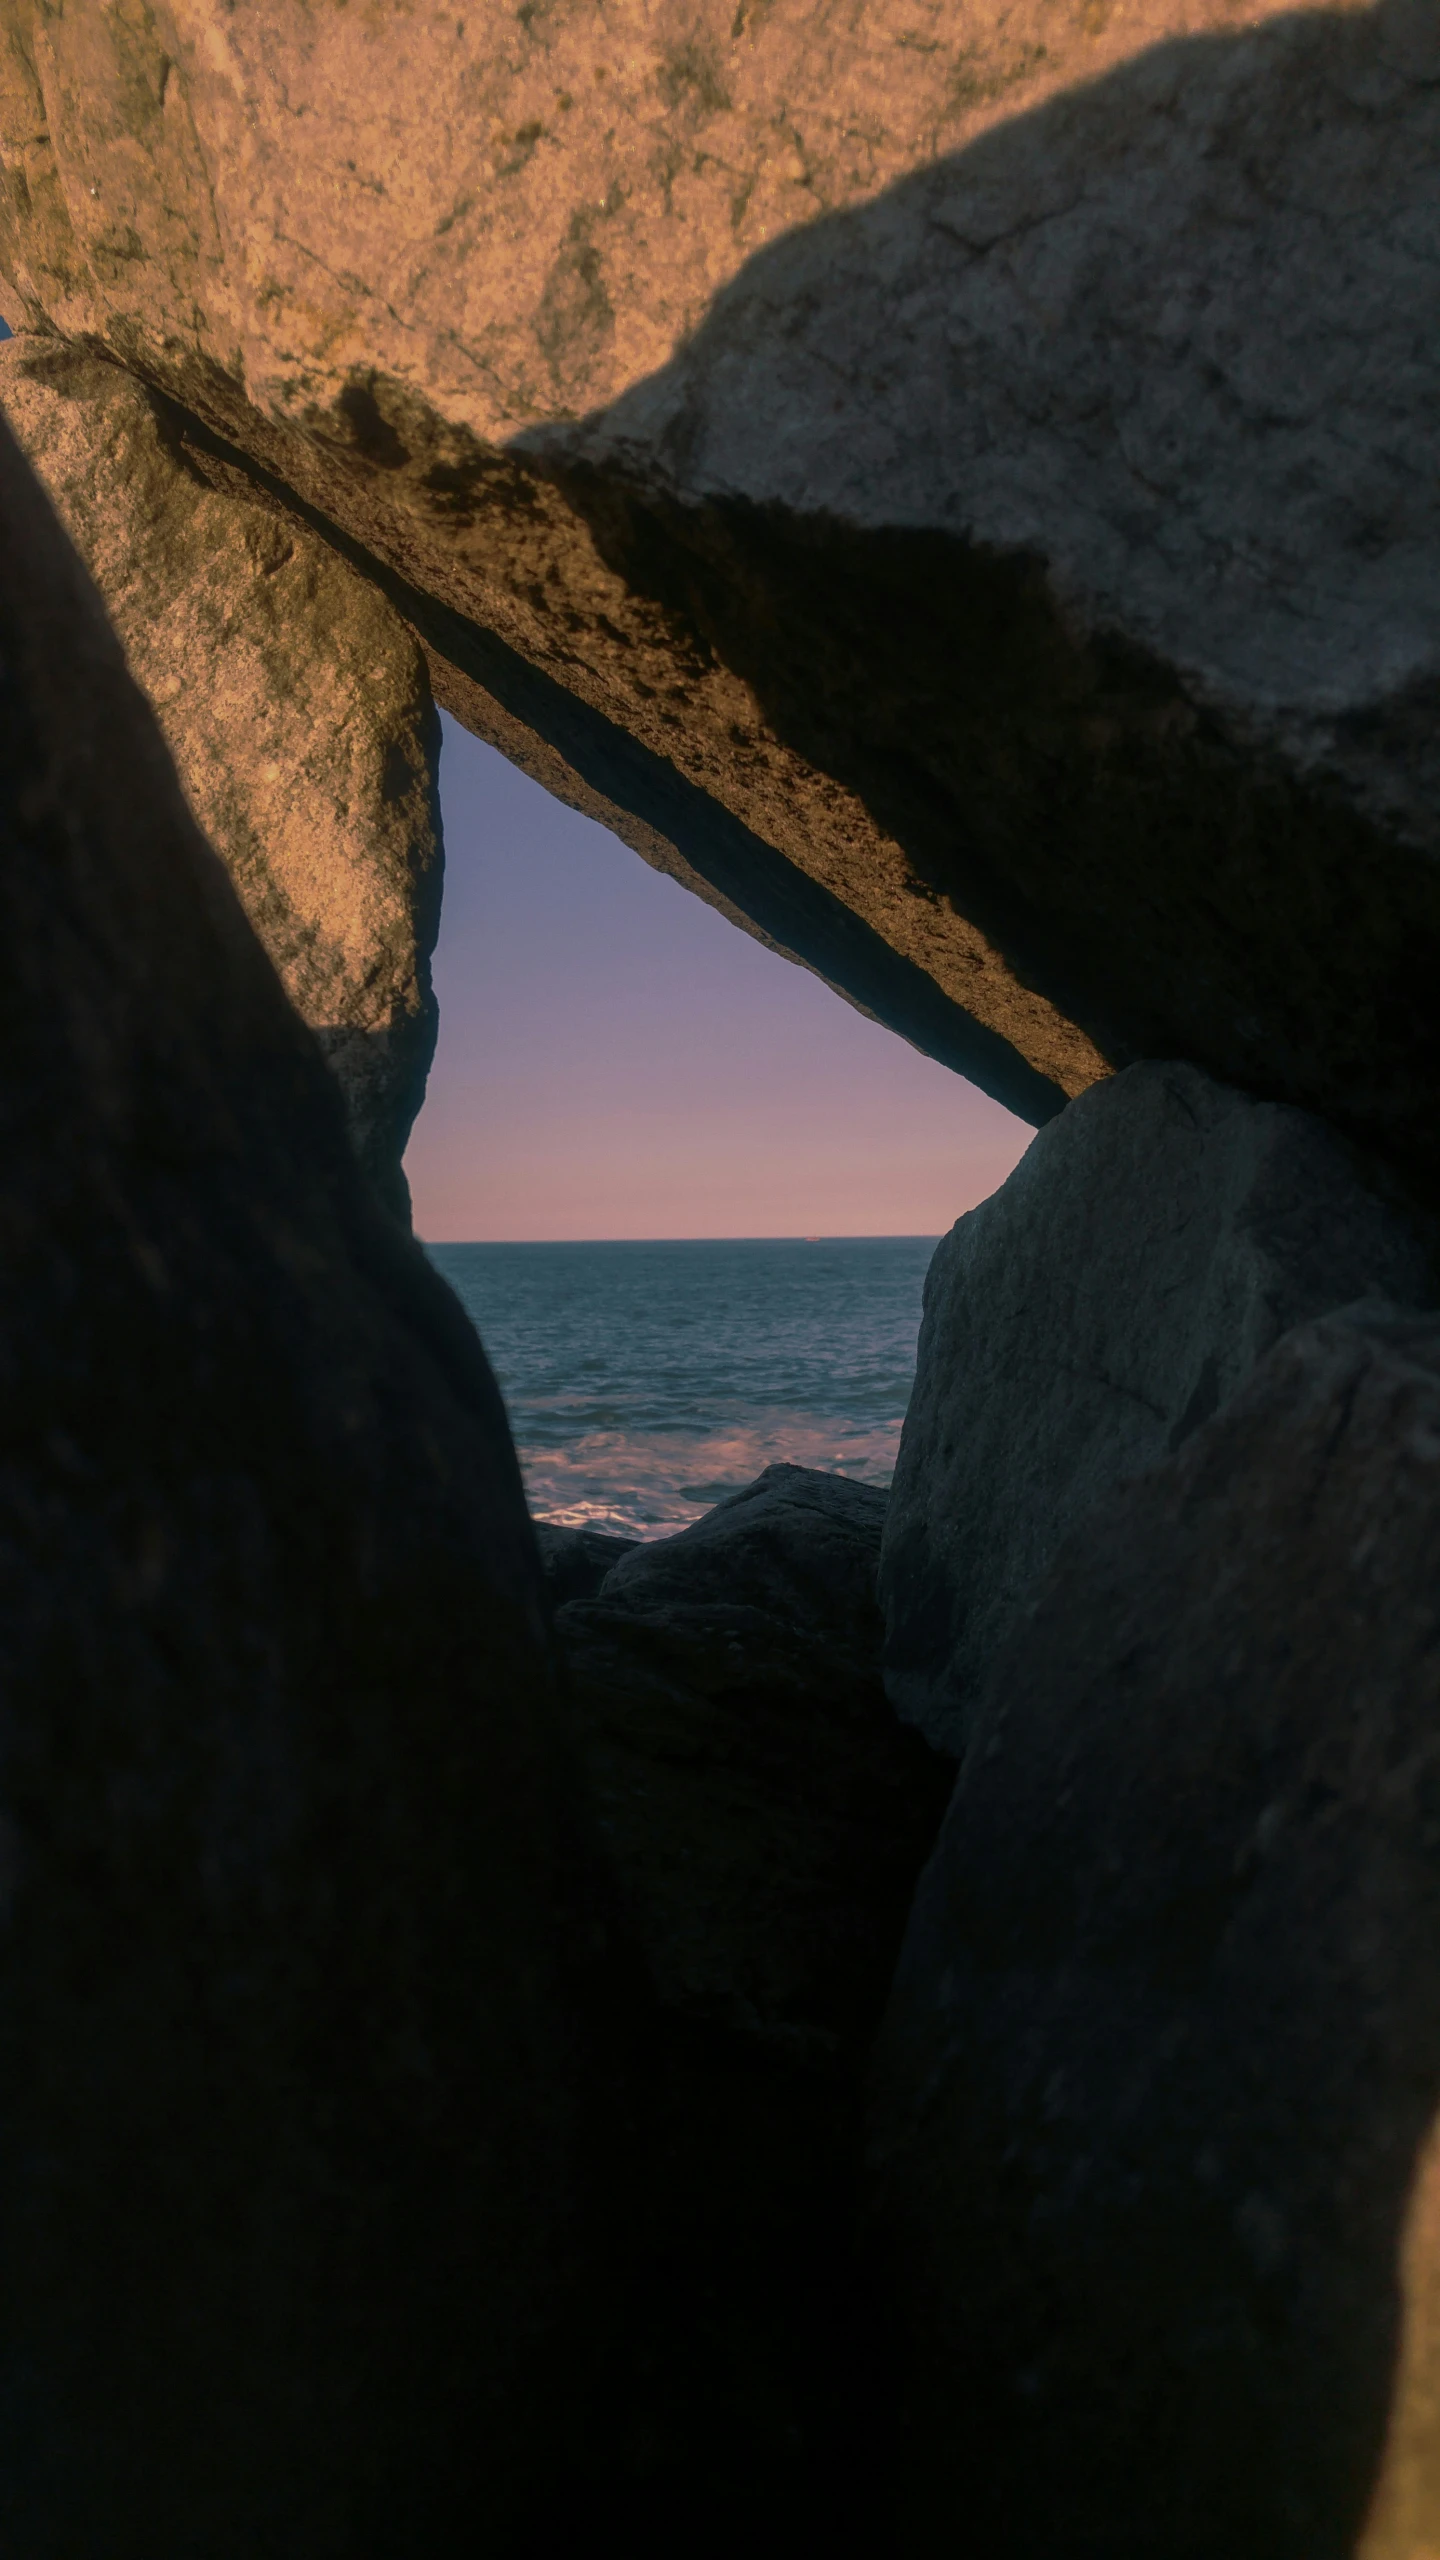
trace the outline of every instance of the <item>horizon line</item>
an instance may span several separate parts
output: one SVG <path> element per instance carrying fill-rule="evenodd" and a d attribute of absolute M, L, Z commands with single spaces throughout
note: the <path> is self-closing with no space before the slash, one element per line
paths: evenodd
<path fill-rule="evenodd" d="M 605 1245 L 610 1246 L 724 1242 L 789 1242 L 805 1244 L 882 1241 L 938 1242 L 946 1231 L 866 1231 L 842 1233 L 804 1234 L 798 1232 L 742 1233 L 626 1237 L 590 1236 L 532 1238 L 521 1237 L 491 1238 L 421 1236 L 417 1229 L 416 1240 L 424 1246 L 515 1247 L 540 1248 L 546 1246 Z"/>

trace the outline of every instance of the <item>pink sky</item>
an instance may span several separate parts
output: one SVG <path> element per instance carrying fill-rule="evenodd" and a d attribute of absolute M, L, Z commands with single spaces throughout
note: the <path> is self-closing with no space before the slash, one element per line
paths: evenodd
<path fill-rule="evenodd" d="M 406 1158 L 419 1234 L 431 1240 L 515 1241 L 818 1234 L 937 1234 L 1005 1178 L 1033 1133 L 1005 1110 L 848 1006 L 810 974 L 764 950 L 592 823 L 576 815 L 447 719 L 441 772 L 448 870 L 436 973 L 441 1025 L 436 1065 Z"/>

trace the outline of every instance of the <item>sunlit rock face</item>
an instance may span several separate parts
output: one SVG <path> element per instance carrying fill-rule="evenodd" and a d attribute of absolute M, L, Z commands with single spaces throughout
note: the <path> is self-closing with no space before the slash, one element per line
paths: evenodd
<path fill-rule="evenodd" d="M 1423 0 L 1299 11 L 1210 0 L 1033 0 L 1010 7 L 660 4 L 391 13 L 286 5 L 259 15 L 183 0 L 139 16 L 5 0 L 3 276 L 8 316 L 98 338 L 361 544 L 426 643 L 438 692 L 462 718 L 745 923 L 1038 1121 L 1117 1063 L 1176 1053 L 1431 1162 L 1440 1118 L 1430 993 L 1440 932 L 1436 862 L 1437 498 L 1427 439 L 1439 365 L 1433 171 L 1440 142 L 1440 37 Z"/>
<path fill-rule="evenodd" d="M 1437 1303 L 1436 1235 L 1369 1162 L 1312 1114 L 1251 1098 L 1183 1063 L 1144 1062 L 1090 1091 L 1039 1134 L 1008 1181 L 941 1240 L 927 1276 L 916 1378 L 902 1437 L 880 1562 L 888 1690 L 899 1713 L 945 1750 L 962 1752 L 986 1673 L 1064 1537 L 1107 1492 L 1165 1458 L 1226 1401 L 1285 1330 L 1339 1306 L 1372 1297 L 1423 1308 Z"/>
<path fill-rule="evenodd" d="M 1287 1335 L 1233 1402 L 1163 1467 L 1095 1511 L 1067 1543 L 989 1682 L 949 1816 L 918 1894 L 880 2047 L 873 2155 L 877 2242 L 899 2315 L 908 2525 L 896 2548 L 993 2547 L 1021 2559 L 1416 2560 L 1440 2546 L 1436 2127 L 1440 2112 L 1440 1886 L 1435 1682 L 1440 1632 L 1440 1322 L 1376 1313 L 1328 1318 Z"/>
<path fill-rule="evenodd" d="M 114 364 L 42 336 L 0 346 L 0 403 L 103 595 L 133 671 L 157 712 L 188 797 L 299 1013 L 315 1033 L 341 1085 L 356 1151 L 383 1197 L 402 1214 L 408 1207 L 400 1159 L 423 1092 L 436 1032 L 428 961 L 439 919 L 438 723 L 419 646 L 385 599 L 312 532 L 283 515 L 185 435 L 164 401 Z"/>
<path fill-rule="evenodd" d="M 594 2013 L 608 1979 L 606 1912 L 571 1799 L 535 1551 L 499 1394 L 463 1313 L 355 1165 L 334 1086 L 186 806 L 156 726 L 38 485 L 0 423 L 0 1094 L 0 1339 L 6 1425 L 0 1483 L 0 2052 L 0 2544 L 17 2559 L 469 2552 L 481 2513 L 494 2550 L 520 2549 L 555 2475 L 572 2394 L 535 2371 L 559 2325 L 569 2358 L 584 2327 L 571 2291 L 577 2198 L 598 2163 Z"/>

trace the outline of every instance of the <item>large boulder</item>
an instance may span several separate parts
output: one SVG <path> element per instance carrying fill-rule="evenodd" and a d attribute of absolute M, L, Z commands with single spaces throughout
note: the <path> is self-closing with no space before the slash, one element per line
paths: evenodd
<path fill-rule="evenodd" d="M 571 1673 L 584 1754 L 609 1842 L 662 2003 L 802 2053 L 862 2052 L 881 2008 L 910 1892 L 948 1790 L 949 1769 L 895 1719 L 882 1691 L 875 1579 L 886 1498 L 877 1487 L 781 1463 L 671 1539 L 636 1545 L 609 1570 L 594 1597 L 562 1606 L 556 1623 Z"/>
<path fill-rule="evenodd" d="M 0 961 L 3 1033 L 0 1300 L 6 1434 L 0 1476 L 0 1683 L 5 1699 L 0 1855 L 0 2540 L 16 2560 L 436 2555 L 518 2547 L 555 2475 L 567 2404 L 552 2358 L 568 2323 L 576 2211 L 596 2137 L 590 2013 L 607 1980 L 606 1909 L 577 1815 L 544 1628 L 541 1576 L 501 1402 L 474 1334 L 444 1284 L 375 1198 L 348 1145 L 338 1093 L 186 807 L 155 724 L 38 485 L 0 424 Z"/>
<path fill-rule="evenodd" d="M 340 1083 L 358 1156 L 392 1208 L 408 1209 L 401 1157 L 424 1090 L 437 1028 L 428 966 L 439 917 L 441 850 L 436 777 L 440 732 L 420 649 L 391 606 L 327 544 L 178 429 L 165 401 L 115 365 L 46 337 L 17 339 L 0 348 L 0 404 L 103 596 L 133 673 L 155 709 L 187 795 L 295 1006 L 314 1032 Z"/>
<path fill-rule="evenodd" d="M 1429 0 L 1298 10 L 1283 1 L 995 0 L 949 9 L 720 0 L 552 0 L 517 11 L 347 11 L 287 0 L 258 14 L 203 0 L 125 11 L 3 0 L 0 287 L 8 317 L 102 343 L 365 550 L 425 640 L 441 699 L 566 795 L 867 1008 L 1039 1121 L 1108 1068 L 1142 1056 L 1192 1055 L 1222 1077 L 1309 1106 L 1434 1168 L 1440 1094 L 1431 994 L 1440 942 L 1435 694 L 1440 503 L 1429 455 L 1440 351 L 1432 185 L 1440 134 L 1440 32 Z"/>
<path fill-rule="evenodd" d="M 1369 1293 L 1413 1305 L 1433 1304 L 1437 1280 L 1431 1222 L 1312 1115 L 1249 1098 L 1183 1063 L 1136 1066 L 1080 1099 L 1038 1136 L 1001 1190 L 960 1220 L 937 1250 L 927 1278 L 915 1384 L 902 1435 L 881 1563 L 887 1686 L 896 1708 L 941 1747 L 960 1752 L 977 1684 L 1064 1536 L 1103 1492 L 1162 1459 L 1224 1402 L 1287 1327 Z"/>
<path fill-rule="evenodd" d="M 874 1579 L 884 1495 L 847 1479 L 781 1464 L 676 1537 L 637 1547 L 613 1567 L 593 1599 L 562 1606 L 556 1624 L 570 1674 L 573 1724 L 615 1878 L 658 1998 L 651 2092 L 634 2136 L 637 2201 L 626 2237 L 634 2287 L 655 2305 L 646 2392 L 648 2525 L 690 2548 L 702 2514 L 723 2551 L 759 2532 L 767 2549 L 846 2541 L 874 2522 L 883 2461 L 874 2321 L 854 2248 L 864 2064 L 884 2003 L 916 1877 L 935 1837 L 952 1774 L 888 1709 L 881 1684 Z"/>
<path fill-rule="evenodd" d="M 1291 1332 L 1233 1401 L 1162 1468 L 1095 1511 L 1067 1544 L 991 1681 L 949 1816 L 917 1897 L 880 2049 L 874 2146 L 878 2227 L 897 2306 L 910 2518 L 900 2548 L 976 2547 L 1045 2560 L 1417 2560 L 1440 2542 L 1440 1320 L 1359 1310 Z"/>

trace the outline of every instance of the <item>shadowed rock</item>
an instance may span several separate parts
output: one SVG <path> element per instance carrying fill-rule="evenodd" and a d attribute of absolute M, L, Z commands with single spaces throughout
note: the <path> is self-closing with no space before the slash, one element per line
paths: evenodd
<path fill-rule="evenodd" d="M 915 1877 L 935 1835 L 951 1773 L 890 1714 L 879 1678 L 880 1624 L 872 1589 L 885 1496 L 871 1486 L 780 1464 L 676 1537 L 637 1547 L 609 1573 L 596 1599 L 562 1607 L 556 1625 L 571 1676 L 573 1721 L 615 1875 L 659 1998 L 661 2032 L 652 2094 L 637 2137 L 639 2207 L 630 2236 L 632 2271 L 663 2305 L 648 2389 L 650 2508 L 681 2532 L 707 2513 L 718 2530 L 797 2536 L 851 2532 L 872 2519 L 879 2458 L 873 2321 L 854 2255 L 855 2174 L 863 2062 L 881 2012 Z"/>
<path fill-rule="evenodd" d="M 1182 1064 L 1137 1066 L 1078 1101 L 1038 1137 L 1000 1191 L 962 1218 L 937 1250 L 927 1277 L 916 1379 L 901 1441 L 881 1563 L 888 1691 L 897 1710 L 943 1749 L 962 1749 L 977 1687 L 1063 1537 L 1100 1495 L 1164 1457 L 1227 1399 L 1287 1327 L 1369 1293 L 1415 1306 L 1434 1303 L 1433 1235 L 1377 1173 L 1311 1115 L 1251 1099 Z"/>
<path fill-rule="evenodd" d="M 0 404 L 104 597 L 134 674 L 158 715 L 188 797 L 299 1013 L 315 1033 L 341 1085 L 356 1151 L 387 1203 L 409 1215 L 401 1157 L 423 1093 L 437 1028 L 428 965 L 439 917 L 441 851 L 436 779 L 439 731 L 419 648 L 383 598 L 316 536 L 258 500 L 254 487 L 181 438 L 165 403 L 114 365 L 42 337 L 0 349 Z"/>
<path fill-rule="evenodd" d="M 559 2318 L 573 2334 L 574 2220 L 597 2127 L 588 2018 L 604 1983 L 605 1910 L 574 1815 L 543 1626 L 541 1578 L 500 1400 L 470 1326 L 421 1253 L 376 1203 L 347 1145 L 338 1095 L 186 807 L 156 728 L 42 493 L 0 425 L 0 969 L 4 969 L 0 1292 L 6 1424 L 0 1487 L 3 1893 L 0 1939 L 0 2540 L 16 2560 L 431 2554 L 515 2544 L 555 2474 L 556 2392 L 547 2384 L 542 2456 L 535 2399 Z"/>
<path fill-rule="evenodd" d="M 982 0 L 962 12 L 712 0 L 396 19 L 287 3 L 260 18 L 183 0 L 156 19 L 6 0 L 0 265 L 9 315 L 99 339 L 354 546 L 423 636 L 440 698 L 551 785 L 871 1011 L 1036 1119 L 1136 1055 L 1193 1056 L 1221 1077 L 1313 1108 L 1433 1170 L 1440 1101 L 1430 993 L 1440 944 L 1435 477 L 1437 26 L 1428 0 L 1304 10 L 1223 0 Z"/>
<path fill-rule="evenodd" d="M 574 1685 L 579 1729 L 605 1827 L 662 2000 L 785 2045 L 828 2054 L 861 2050 L 879 2007 L 919 1855 L 938 1814 L 949 1773 L 891 1714 L 880 1683 L 875 1573 L 887 1497 L 872 1486 L 790 1465 L 775 1465 L 676 1537 L 635 1546 L 607 1574 L 595 1598 L 563 1607 L 556 1622 Z"/>
<path fill-rule="evenodd" d="M 1064 1548 L 988 1686 L 950 1814 L 918 1894 L 880 2047 L 874 2157 L 879 2242 L 894 2290 L 906 2417 L 907 2549 L 991 2548 L 1032 2560 L 1414 2560 L 1440 2537 L 1440 1904 L 1437 1667 L 1440 1663 L 1440 1321 L 1358 1310 L 1292 1332 L 1174 1459 L 1095 1511 Z"/>
<path fill-rule="evenodd" d="M 546 1586 L 553 1605 L 558 1607 L 569 1601 L 593 1598 L 613 1566 L 639 1542 L 590 1529 L 558 1526 L 540 1522 L 535 1530 Z"/>

